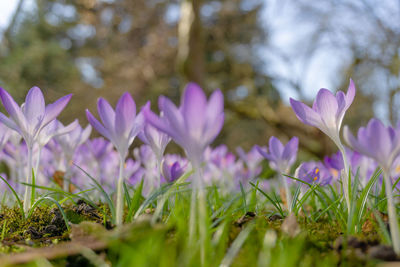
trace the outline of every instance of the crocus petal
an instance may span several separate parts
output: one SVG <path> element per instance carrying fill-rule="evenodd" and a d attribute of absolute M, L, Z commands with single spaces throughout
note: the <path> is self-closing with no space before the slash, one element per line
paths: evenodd
<path fill-rule="evenodd" d="M 206 120 L 207 100 L 205 95 L 201 88 L 197 84 L 189 83 L 186 88 L 183 95 L 182 104 L 182 112 L 184 119 L 185 125 L 187 129 L 194 138 L 198 139 L 202 138 L 204 125 Z M 166 109 L 169 103 L 165 103 L 165 107 Z"/>
<path fill-rule="evenodd" d="M 62 135 L 70 132 L 74 130 L 78 127 L 79 127 L 79 124 L 78 119 L 76 119 L 71 123 L 66 126 L 60 128 L 62 129 L 57 129 L 56 133 L 54 134 L 58 135 Z"/>
<path fill-rule="evenodd" d="M 222 128 L 224 124 L 224 115 L 223 113 L 218 115 L 218 117 L 214 119 L 213 123 L 209 125 L 207 125 L 207 127 L 205 130 L 203 143 L 207 143 L 203 146 L 205 146 L 211 143 L 218 135 L 222 129 Z"/>
<path fill-rule="evenodd" d="M 129 134 L 129 137 L 131 141 L 129 141 L 129 145 L 130 144 L 137 135 L 142 131 L 145 124 L 145 118 L 143 112 L 140 112 L 136 117 L 134 121 L 133 126 Z"/>
<path fill-rule="evenodd" d="M 150 101 L 148 101 L 141 109 L 142 114 L 145 119 L 143 129 L 138 135 L 139 139 L 144 143 L 149 145 L 151 141 L 150 141 L 148 136 L 146 135 L 151 131 L 150 128 L 156 129 L 148 123 L 144 115 L 145 112 L 151 111 L 150 106 Z"/>
<path fill-rule="evenodd" d="M 348 90 L 346 96 L 346 109 L 351 105 L 354 99 L 356 91 L 355 85 L 352 79 L 350 79 Z"/>
<path fill-rule="evenodd" d="M 353 135 L 350 130 L 348 126 L 346 125 L 344 128 L 343 132 L 343 136 L 347 144 L 354 150 L 366 155 L 370 156 L 370 152 L 366 149 L 364 147 Z"/>
<path fill-rule="evenodd" d="M 0 97 L 3 104 L 6 110 L 13 120 L 14 120 L 15 124 L 19 125 L 19 126 L 21 130 L 25 130 L 26 128 L 26 120 L 22 111 L 18 104 L 17 104 L 8 92 L 2 88 L 0 88 Z"/>
<path fill-rule="evenodd" d="M 175 134 L 173 130 L 169 127 L 165 121 L 160 118 L 149 109 L 144 109 L 143 112 L 144 118 L 145 116 L 146 123 L 148 123 L 157 129 L 171 136 L 174 136 L 175 138 Z"/>
<path fill-rule="evenodd" d="M 87 127 L 83 130 L 81 135 L 80 142 L 77 144 L 80 145 L 86 142 L 86 139 L 87 141 L 91 133 L 92 129 L 91 125 L 87 125 Z"/>
<path fill-rule="evenodd" d="M 277 160 L 281 158 L 284 148 L 284 147 L 280 140 L 277 138 L 273 136 L 269 139 L 269 144 L 270 154 L 274 155 Z"/>
<path fill-rule="evenodd" d="M 206 112 L 206 121 L 209 122 L 215 120 L 215 119 L 219 114 L 223 112 L 224 108 L 224 104 L 223 95 L 221 91 L 219 90 L 217 90 L 213 92 L 208 102 Z"/>
<path fill-rule="evenodd" d="M 183 173 L 183 171 L 179 163 L 180 162 L 175 162 L 171 167 L 171 180 L 173 181 L 179 178 L 180 178 Z"/>
<path fill-rule="evenodd" d="M 184 119 L 181 113 L 178 109 L 170 100 L 166 98 L 164 101 L 163 108 L 165 108 L 161 111 L 164 113 L 165 117 L 173 130 L 177 132 L 177 134 L 175 135 L 170 135 L 178 137 L 180 143 L 181 142 L 183 141 L 182 137 L 184 136 L 184 132 L 186 132 L 184 126 Z"/>
<path fill-rule="evenodd" d="M 345 94 L 341 91 L 339 91 L 336 95 L 337 105 L 338 103 L 338 108 L 336 116 L 336 123 L 338 127 L 338 129 L 340 129 L 345 113 L 347 109 L 346 98 Z"/>
<path fill-rule="evenodd" d="M 301 102 L 290 98 L 290 103 L 298 119 L 304 123 L 315 127 L 320 128 L 322 124 L 321 118 L 317 112 Z"/>
<path fill-rule="evenodd" d="M 21 130 L 14 121 L 10 119 L 2 113 L 0 113 L 0 121 L 5 125 L 11 129 L 16 131 L 21 134 Z"/>
<path fill-rule="evenodd" d="M 282 159 L 287 160 L 290 165 L 293 164 L 296 159 L 298 148 L 298 144 L 299 142 L 297 137 L 293 137 L 286 145 L 284 148 L 282 155 Z"/>
<path fill-rule="evenodd" d="M 111 136 L 112 137 L 109 131 L 93 116 L 87 108 L 86 113 L 86 115 L 89 122 L 99 133 L 110 140 L 111 140 Z"/>
<path fill-rule="evenodd" d="M 43 119 L 45 112 L 45 104 L 44 97 L 41 90 L 37 87 L 32 87 L 29 91 L 26 97 L 24 109 L 24 113 L 27 120 L 29 124 L 33 125 L 34 127 L 40 123 Z"/>
<path fill-rule="evenodd" d="M 71 94 L 64 96 L 59 99 L 53 103 L 46 106 L 44 118 L 42 122 L 41 127 L 42 128 L 57 117 L 66 106 L 70 100 L 72 96 L 72 94 Z"/>
<path fill-rule="evenodd" d="M 336 117 L 338 110 L 338 104 L 335 96 L 329 90 L 325 89 L 320 89 L 318 93 L 315 101 L 318 108 L 318 111 L 322 120 L 325 124 L 328 129 L 331 129 L 336 130 L 338 125 L 337 124 Z"/>
<path fill-rule="evenodd" d="M 125 92 L 121 97 L 118 102 L 116 106 L 115 113 L 115 129 L 116 135 L 122 137 L 128 134 L 132 129 L 133 124 L 136 116 L 136 106 L 134 101 L 132 97 L 129 93 Z"/>
<path fill-rule="evenodd" d="M 400 153 L 400 131 L 395 129 L 395 136 L 392 142 L 393 144 L 391 155 L 389 160 L 390 162 L 394 162 L 395 159 L 398 158 L 398 157 Z"/>
<path fill-rule="evenodd" d="M 390 139 L 389 133 L 386 128 L 381 121 L 374 119 L 372 119 L 369 123 L 367 127 L 367 133 L 366 131 L 369 141 L 370 139 L 369 145 L 372 152 L 373 150 L 376 154 L 377 159 L 383 160 L 387 160 L 390 154 L 391 149 L 392 145 Z M 372 142 L 370 141 L 375 140 Z"/>
<path fill-rule="evenodd" d="M 255 147 L 258 152 L 264 157 L 268 159 L 269 157 L 269 155 L 266 149 L 261 147 L 257 145 Z"/>
<path fill-rule="evenodd" d="M 98 111 L 100 118 L 103 123 L 104 127 L 110 130 L 110 131 L 114 131 L 115 127 L 114 128 L 115 118 L 115 113 L 113 109 L 109 103 L 105 99 L 101 98 L 100 97 L 97 104 L 98 108 Z"/>

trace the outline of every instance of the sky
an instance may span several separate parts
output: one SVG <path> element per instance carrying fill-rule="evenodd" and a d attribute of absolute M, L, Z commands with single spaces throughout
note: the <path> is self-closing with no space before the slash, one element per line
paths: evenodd
<path fill-rule="evenodd" d="M 14 0 L 0 0 L 0 30 L 3 31 L 11 17 L 13 13 L 16 8 L 18 1 Z"/>
<path fill-rule="evenodd" d="M 337 74 L 336 70 L 344 60 L 345 55 L 340 51 L 334 51 L 326 49 L 321 49 L 314 53 L 308 68 L 304 69 L 304 58 L 301 57 L 302 53 L 297 49 L 304 46 L 302 42 L 307 35 L 316 25 L 309 25 L 294 20 L 296 11 L 293 5 L 288 4 L 288 1 L 283 2 L 278 0 L 268 2 L 270 8 L 265 8 L 262 21 L 271 29 L 276 29 L 273 31 L 269 31 L 269 41 L 272 46 L 285 53 L 292 63 L 284 62 L 281 57 L 277 57 L 275 53 L 268 46 L 263 54 L 269 68 L 268 73 L 274 77 L 285 77 L 296 81 L 300 81 L 300 83 L 304 97 L 309 100 L 314 98 L 320 88 L 327 88 L 333 91 L 340 90 L 347 90 L 347 88 L 334 88 L 335 84 L 332 75 Z M 282 98 L 287 104 L 290 97 L 296 98 L 297 94 L 293 87 L 283 82 L 277 85 L 281 93 Z"/>

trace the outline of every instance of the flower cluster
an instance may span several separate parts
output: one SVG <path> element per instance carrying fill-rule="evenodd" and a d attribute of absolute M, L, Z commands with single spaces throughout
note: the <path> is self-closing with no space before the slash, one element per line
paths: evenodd
<path fill-rule="evenodd" d="M 142 195 L 147 196 L 166 183 L 173 183 L 186 173 L 193 172 L 187 181 L 191 182 L 193 194 L 192 201 L 198 197 L 201 201 L 204 188 L 209 185 L 216 185 L 226 194 L 248 190 L 251 182 L 257 181 L 261 188 L 277 191 L 285 201 L 289 214 L 293 206 L 292 193 L 294 186 L 307 191 L 306 185 L 331 186 L 341 192 L 350 214 L 350 189 L 356 178 L 363 187 L 367 185 L 376 169 L 380 167 L 383 171 L 379 184 L 385 184 L 393 245 L 396 252 L 400 252 L 399 231 L 394 203 L 393 190 L 398 190 L 399 186 L 392 188 L 395 180 L 400 174 L 400 126 L 386 127 L 380 120 L 372 119 L 366 127 L 360 127 L 356 138 L 346 126 L 344 129 L 344 143 L 341 137 L 342 121 L 355 96 L 355 85 L 351 80 L 347 93 L 340 91 L 335 95 L 325 88 L 318 92 L 312 108 L 292 98 L 290 102 L 295 114 L 302 123 L 319 128 L 338 146 L 338 152 L 319 161 L 309 161 L 296 164 L 299 141 L 297 137 L 292 137 L 285 145 L 275 136 L 270 137 L 268 146 L 255 146 L 247 152 L 241 148 L 236 149 L 236 156 L 224 144 L 214 148 L 210 146 L 222 129 L 224 121 L 224 99 L 221 91 L 215 90 L 208 99 L 202 89 L 194 83 L 189 83 L 185 89 L 179 107 L 166 97 L 160 96 L 158 103 L 160 114 L 155 114 L 148 103 L 137 112 L 136 105 L 130 93 L 123 93 L 114 109 L 103 97 L 98 100 L 97 109 L 100 121 L 87 109 L 86 113 L 89 125 L 82 127 L 77 120 L 65 126 L 56 119 L 70 101 L 71 95 L 64 96 L 55 102 L 46 106 L 42 92 L 37 86 L 30 89 L 23 104 L 19 106 L 7 91 L 0 88 L 0 99 L 9 116 L 0 113 L 0 158 L 8 167 L 9 171 L 2 174 L 18 193 L 24 192 L 24 212 L 28 211 L 34 198 L 35 184 L 59 186 L 66 191 L 75 192 L 92 188 L 88 174 L 96 179 L 108 193 L 115 192 L 116 206 L 116 225 L 123 224 L 124 198 L 124 185 L 133 186 L 143 184 Z M 183 149 L 186 156 L 164 153 L 171 139 Z M 264 179 L 262 172 L 267 169 L 274 170 L 278 179 Z M 137 136 L 144 144 L 132 149 L 131 145 Z M 92 130 L 96 130 L 102 137 L 90 138 Z M 203 212 L 200 205 L 199 214 Z"/>

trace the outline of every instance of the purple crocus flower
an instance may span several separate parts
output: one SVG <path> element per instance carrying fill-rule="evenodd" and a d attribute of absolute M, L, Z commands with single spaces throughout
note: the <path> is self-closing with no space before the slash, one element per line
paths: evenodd
<path fill-rule="evenodd" d="M 284 146 L 278 138 L 272 136 L 269 140 L 269 153 L 265 150 L 260 147 L 257 148 L 260 154 L 270 161 L 270 167 L 279 172 L 281 179 L 285 189 L 288 210 L 291 211 L 291 197 L 288 182 L 289 184 L 288 178 L 283 176 L 282 174 L 288 174 L 292 165 L 296 160 L 298 148 L 298 138 L 294 137 Z"/>
<path fill-rule="evenodd" d="M 377 168 L 377 163 L 373 159 L 366 156 L 357 152 L 346 148 L 346 152 L 351 168 L 352 174 L 355 176 L 358 172 L 358 177 L 362 185 L 365 186 L 371 176 Z M 343 156 L 339 150 L 338 152 L 329 157 L 325 155 L 323 163 L 325 167 L 329 170 L 333 177 L 333 180 L 338 181 L 340 177 L 340 173 L 344 168 Z"/>
<path fill-rule="evenodd" d="M 187 168 L 188 168 L 189 163 L 187 159 L 186 158 L 176 154 L 167 154 L 163 157 L 162 164 L 162 174 L 165 181 L 166 182 L 172 182 L 176 180 L 182 176 Z"/>
<path fill-rule="evenodd" d="M 312 161 L 310 162 L 305 162 L 300 165 L 296 170 L 295 175 L 295 177 L 304 181 L 311 184 L 312 183 L 317 183 L 323 186 L 327 185 L 331 183 L 333 177 L 329 170 L 320 162 L 316 162 Z"/>
<path fill-rule="evenodd" d="M 18 132 L 22 136 L 26 143 L 28 148 L 28 161 L 27 166 L 28 174 L 26 177 L 26 184 L 32 184 L 32 152 L 34 143 L 36 142 L 41 130 L 56 118 L 69 102 L 72 96 L 71 94 L 64 96 L 53 103 L 45 106 L 45 101 L 41 91 L 38 87 L 34 87 L 29 90 L 24 103 L 21 108 L 6 90 L 0 88 L 0 97 L 3 104 L 10 117 L 5 116 L 3 113 L 0 113 L 0 121 L 10 128 Z M 24 201 L 24 209 L 26 215 L 31 205 L 29 200 L 32 188 L 31 186 L 26 186 Z"/>
<path fill-rule="evenodd" d="M 200 87 L 193 83 L 189 83 L 185 89 L 181 100 L 181 104 L 179 108 L 174 105 L 171 100 L 161 95 L 159 101 L 159 108 L 165 117 L 159 117 L 149 110 L 144 109 L 144 115 L 148 123 L 163 132 L 167 134 L 184 149 L 187 155 L 194 165 L 199 166 L 203 158 L 203 153 L 206 147 L 214 140 L 221 130 L 224 122 L 224 110 L 223 96 L 220 90 L 214 91 L 208 102 L 206 96 Z"/>
<path fill-rule="evenodd" d="M 203 176 L 203 181 L 208 184 L 215 184 L 222 189 L 221 192 L 224 193 L 230 193 L 234 191 L 240 190 L 240 181 L 244 187 L 247 183 L 245 178 L 243 175 L 243 161 L 237 161 L 235 155 L 229 151 L 226 145 L 220 145 L 214 148 L 208 147 L 205 151 L 204 156 L 206 164 L 205 170 Z"/>
<path fill-rule="evenodd" d="M 320 89 L 314 102 L 312 108 L 309 107 L 303 103 L 290 98 L 291 105 L 298 119 L 304 123 L 318 128 L 332 139 L 332 140 L 338 147 L 342 154 L 345 164 L 344 169 L 345 173 L 343 181 L 344 194 L 349 212 L 350 212 L 350 201 L 348 189 L 348 184 L 350 180 L 350 177 L 346 178 L 349 172 L 345 149 L 340 139 L 340 132 L 341 126 L 345 113 L 352 103 L 354 99 L 356 90 L 355 86 L 351 78 L 350 81 L 347 93 L 340 91 L 335 95 L 327 89 Z"/>
<path fill-rule="evenodd" d="M 368 182 L 378 167 L 378 164 L 374 159 L 360 153 L 354 150 L 350 158 L 350 164 L 352 167 L 354 175 L 358 170 L 359 177 L 362 185 L 362 186 L 366 186 Z M 382 180 L 381 177 L 380 180 Z"/>
<path fill-rule="evenodd" d="M 338 151 L 338 152 L 330 156 L 325 156 L 323 161 L 324 165 L 329 171 L 332 175 L 334 179 L 335 180 L 339 180 L 341 171 L 344 169 L 343 157 L 340 151 Z"/>
<path fill-rule="evenodd" d="M 154 127 L 167 134 L 184 149 L 187 156 L 191 162 L 195 172 L 194 186 L 192 191 L 189 230 L 189 239 L 193 241 L 194 237 L 196 220 L 196 207 L 198 208 L 199 220 L 202 221 L 206 213 L 204 189 L 202 187 L 202 170 L 201 166 L 203 159 L 203 154 L 206 147 L 211 144 L 221 130 L 224 122 L 224 104 L 222 91 L 218 90 L 213 92 L 208 102 L 203 90 L 197 84 L 189 83 L 186 88 L 182 96 L 180 108 L 176 107 L 170 99 L 162 96 L 159 99 L 159 109 L 164 115 L 163 119 L 149 110 L 144 110 L 144 115 L 149 124 L 153 125 Z M 199 225 L 202 240 L 206 240 L 206 232 L 205 225 Z M 201 251 L 204 251 L 204 243 L 202 242 Z M 200 199 L 198 205 L 196 205 L 196 198 Z"/>
<path fill-rule="evenodd" d="M 143 130 L 139 133 L 138 137 L 146 144 L 151 148 L 156 157 L 156 166 L 157 170 L 161 170 L 162 168 L 161 164 L 163 155 L 166 147 L 171 139 L 169 135 L 159 130 L 148 123 L 145 123 Z M 155 186 L 158 188 L 161 184 L 161 176 L 158 174 L 156 174 Z M 142 112 L 145 110 L 150 111 L 150 101 L 143 107 Z M 160 117 L 163 118 L 163 114 L 161 113 Z"/>
<path fill-rule="evenodd" d="M 0 97 L 3 104 L 10 117 L 6 117 L 3 113 L 0 113 L 0 121 L 2 122 L 10 128 L 18 132 L 24 139 L 29 146 L 32 146 L 40 132 L 44 127 L 56 118 L 69 102 L 72 94 L 67 95 L 59 99 L 55 102 L 46 106 L 42 92 L 38 87 L 32 87 L 29 91 L 26 97 L 25 102 L 21 109 L 18 105 L 7 91 L 1 88 L 0 89 Z"/>
<path fill-rule="evenodd" d="M 181 177 L 184 173 L 184 167 L 186 166 L 181 166 L 179 162 L 174 162 L 173 164 L 169 164 L 165 161 L 163 161 L 162 166 L 162 174 L 164 179 L 168 182 L 172 182 L 176 180 Z"/>
<path fill-rule="evenodd" d="M 339 135 L 341 126 L 345 113 L 352 103 L 354 99 L 356 90 L 353 82 L 351 79 L 350 82 L 347 94 L 341 91 L 337 92 L 336 96 L 331 92 L 325 88 L 320 89 L 314 102 L 312 108 L 299 101 L 290 98 L 290 103 L 298 119 L 304 123 L 318 128 L 331 138 L 337 145 L 341 145 Z"/>
<path fill-rule="evenodd" d="M 400 130 L 392 127 L 385 127 L 381 121 L 377 119 L 371 119 L 366 127 L 361 127 L 358 131 L 357 140 L 352 134 L 347 126 L 344 129 L 344 137 L 347 143 L 355 150 L 363 154 L 376 160 L 383 169 L 388 170 L 392 167 L 393 162 L 400 153 Z"/>
<path fill-rule="evenodd" d="M 54 137 L 65 135 L 73 130 L 79 125 L 78 120 L 73 121 L 73 122 L 66 126 L 62 125 L 58 120 L 54 120 L 45 126 L 39 134 L 37 140 L 38 148 L 36 154 L 35 152 L 36 164 L 33 172 L 37 173 L 39 169 L 39 165 L 41 161 L 42 153 L 42 151 L 45 145 Z M 36 173 L 36 178 L 38 175 Z M 67 192 L 67 188 L 63 188 L 66 189 Z"/>
<path fill-rule="evenodd" d="M 118 176 L 118 168 L 120 161 L 118 152 L 113 149 L 113 144 L 101 137 L 92 140 L 88 140 L 83 144 L 79 146 L 74 154 L 73 161 L 76 165 L 84 169 L 99 181 L 105 189 L 106 191 L 111 193 L 116 187 L 116 182 L 114 178 Z M 77 172 L 78 168 L 69 168 L 74 172 L 70 174 L 71 179 L 74 183 L 79 185 L 83 188 L 87 188 L 88 184 L 85 182 L 87 178 L 81 171 Z M 69 165 L 63 159 L 64 170 Z M 126 174 L 129 164 L 127 160 L 124 174 Z"/>
<path fill-rule="evenodd" d="M 65 128 L 69 128 L 71 125 L 65 126 L 60 122 L 57 121 L 57 131 L 60 131 L 61 129 L 64 134 L 56 135 L 55 138 L 61 146 L 66 157 L 71 160 L 76 149 L 81 145 L 87 141 L 91 133 L 92 128 L 89 124 L 84 128 L 82 128 L 77 119 L 75 122 L 75 126 L 72 130 L 65 132 Z"/>
<path fill-rule="evenodd" d="M 240 147 L 237 147 L 236 151 L 241 160 L 245 163 L 245 164 L 247 168 L 242 170 L 246 173 L 245 177 L 246 176 L 248 180 L 254 179 L 256 177 L 261 173 L 262 169 L 260 165 L 261 161 L 263 160 L 263 156 L 258 152 L 257 146 L 253 146 L 251 150 L 247 153 Z M 266 147 L 261 147 L 261 149 L 266 150 Z"/>
<path fill-rule="evenodd" d="M 4 146 L 8 141 L 11 135 L 10 131 L 11 131 L 6 125 L 2 124 L 0 124 L 0 152 L 4 147 Z"/>
<path fill-rule="evenodd" d="M 290 168 L 296 160 L 298 148 L 298 138 L 294 137 L 284 146 L 278 138 L 272 136 L 269 140 L 269 153 L 263 148 L 257 146 L 258 152 L 264 157 L 270 161 L 271 168 L 279 172 L 287 174 L 290 170 Z"/>
<path fill-rule="evenodd" d="M 136 117 L 136 105 L 131 95 L 127 92 L 122 95 L 117 103 L 115 111 L 105 99 L 99 98 L 97 107 L 102 124 L 93 116 L 89 110 L 86 110 L 87 119 L 90 123 L 98 132 L 111 141 L 124 160 L 127 155 L 129 147 L 132 143 L 134 139 L 143 128 L 144 120 L 140 113 Z"/>
<path fill-rule="evenodd" d="M 144 169 L 144 182 L 143 189 L 146 194 L 154 190 L 159 184 L 160 170 L 157 166 L 157 160 L 156 156 L 150 146 L 146 145 L 142 145 L 139 147 L 134 147 L 133 153 L 135 160 L 140 162 Z"/>
<path fill-rule="evenodd" d="M 381 121 L 376 119 L 371 119 L 366 127 L 361 127 L 358 131 L 357 140 L 352 134 L 347 126 L 344 129 L 344 136 L 347 143 L 355 150 L 363 154 L 376 160 L 382 168 L 383 174 L 385 180 L 387 200 L 388 205 L 389 221 L 393 246 L 396 253 L 400 255 L 400 236 L 396 210 L 395 209 L 392 188 L 392 182 L 390 176 L 391 169 L 395 160 L 400 154 L 400 129 L 391 127 L 385 127 Z"/>
<path fill-rule="evenodd" d="M 38 136 L 37 141 L 39 148 L 40 149 L 46 145 L 53 137 L 61 136 L 66 134 L 74 130 L 79 125 L 78 120 L 74 120 L 74 121 L 66 126 L 65 126 L 60 122 L 58 120 L 54 120 L 51 122 L 46 126 L 45 126 Z"/>
<path fill-rule="evenodd" d="M 88 110 L 85 111 L 89 122 L 97 131 L 111 141 L 119 153 L 120 157 L 120 168 L 117 188 L 116 223 L 118 225 L 122 224 L 124 202 L 123 201 L 123 183 L 124 165 L 128 152 L 129 147 L 132 143 L 134 139 L 143 128 L 144 120 L 140 112 L 136 117 L 136 105 L 131 95 L 127 92 L 122 95 L 117 103 L 115 111 L 105 99 L 101 98 L 98 101 L 98 112 L 102 122 L 101 124 Z"/>
<path fill-rule="evenodd" d="M 161 160 L 167 145 L 170 141 L 170 137 L 165 133 L 160 131 L 156 128 L 154 128 L 151 124 L 147 123 L 144 126 L 143 131 L 139 133 L 138 137 L 146 144 L 150 146 L 154 153 L 155 153 L 158 160 Z M 143 108 L 143 110 L 146 109 L 148 113 L 150 110 L 150 102 L 148 102 Z M 162 118 L 163 116 L 164 115 L 159 116 Z"/>
<path fill-rule="evenodd" d="M 75 120 L 75 127 L 71 130 L 65 133 L 65 129 L 70 126 L 65 126 L 59 121 L 56 126 L 58 131 L 62 131 L 66 134 L 60 134 L 55 136 L 55 138 L 62 148 L 64 156 L 65 166 L 67 167 L 66 172 L 64 176 L 63 186 L 66 191 L 69 187 L 69 181 L 73 162 L 72 163 L 73 156 L 77 148 L 85 142 L 89 137 L 91 133 L 92 127 L 89 125 L 84 129 L 80 126 L 78 120 Z"/>

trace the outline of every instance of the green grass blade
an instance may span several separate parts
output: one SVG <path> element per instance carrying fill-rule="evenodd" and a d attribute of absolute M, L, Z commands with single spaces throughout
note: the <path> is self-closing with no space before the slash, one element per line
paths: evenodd
<path fill-rule="evenodd" d="M 128 210 L 130 210 L 131 200 L 129 193 L 129 191 L 125 182 L 123 182 L 123 186 L 124 190 L 125 199 L 127 203 Z"/>
<path fill-rule="evenodd" d="M 367 184 L 361 192 L 360 196 L 359 194 L 358 202 L 357 207 L 358 205 L 358 211 L 357 224 L 361 224 L 360 223 L 362 219 L 362 215 L 364 214 L 366 203 L 368 199 L 369 194 L 372 188 L 378 179 L 380 174 L 381 174 L 381 170 L 378 171 L 374 173 L 374 174 Z M 361 227 L 358 227 L 359 230 L 361 230 Z"/>
<path fill-rule="evenodd" d="M 251 185 L 254 187 L 263 195 L 273 204 L 283 218 L 284 216 L 285 218 L 284 213 L 279 203 L 278 205 L 278 202 L 276 202 L 262 190 L 256 185 L 254 183 L 250 182 L 250 186 Z"/>
<path fill-rule="evenodd" d="M 18 206 L 19 206 L 22 217 L 23 218 L 25 219 L 25 215 L 22 202 L 19 197 L 15 190 L 12 187 L 8 182 L 8 181 L 1 176 L 0 177 L 6 184 L 13 194 L 17 201 Z"/>
<path fill-rule="evenodd" d="M 314 184 L 299 201 L 297 205 L 296 206 L 295 210 L 296 210 L 295 214 L 297 215 L 297 214 L 299 210 L 303 205 L 306 200 L 311 196 L 319 185 L 318 184 Z"/>
<path fill-rule="evenodd" d="M 283 174 L 285 176 L 289 178 L 304 184 L 309 185 L 307 186 L 312 187 L 312 184 L 309 183 L 302 180 L 289 175 Z"/>
<path fill-rule="evenodd" d="M 139 185 L 136 189 L 132 197 L 131 203 L 126 219 L 127 222 L 131 222 L 132 220 L 132 218 L 136 210 L 138 210 L 138 209 L 140 205 L 140 201 L 142 197 L 142 192 L 144 183 L 144 179 L 142 179 Z"/>
<path fill-rule="evenodd" d="M 220 265 L 218 266 L 223 267 L 227 267 L 231 265 L 234 259 L 238 253 L 239 253 L 240 249 L 244 243 L 255 226 L 255 224 L 251 222 L 246 228 L 241 231 L 237 237 L 233 242 L 227 252 Z"/>
<path fill-rule="evenodd" d="M 162 197 L 160 201 L 157 205 L 156 209 L 152 217 L 152 223 L 155 223 L 156 221 L 159 217 L 166 202 L 171 195 L 174 189 L 175 189 L 178 187 L 189 178 L 189 176 L 193 174 L 195 170 L 191 170 L 183 175 L 179 178 L 170 186 L 166 192 Z"/>
<path fill-rule="evenodd" d="M 92 181 L 103 196 L 109 206 L 110 211 L 112 215 L 112 221 L 115 225 L 116 215 L 115 207 L 113 203 L 113 202 L 110 197 L 106 192 L 104 189 L 96 179 L 95 179 L 87 172 L 79 166 L 75 164 L 73 164 L 77 167 L 89 177 Z"/>
<path fill-rule="evenodd" d="M 315 219 L 316 222 L 322 215 L 326 213 L 340 201 L 340 199 L 337 199 L 333 202 L 325 209 L 319 214 L 318 215 Z"/>
<path fill-rule="evenodd" d="M 399 192 L 400 190 L 400 189 L 399 189 L 396 187 L 397 185 L 400 181 L 400 177 L 398 178 L 397 179 L 393 185 L 392 187 L 392 191 L 394 191 L 396 188 Z"/>
<path fill-rule="evenodd" d="M 296 189 L 295 193 L 294 193 L 291 205 L 291 209 L 293 212 L 296 206 L 296 204 L 298 200 L 298 198 L 300 194 L 301 189 L 301 185 L 299 185 Z"/>
<path fill-rule="evenodd" d="M 239 182 L 241 192 L 243 201 L 243 204 L 245 211 L 246 214 L 248 210 L 246 200 L 246 194 L 244 190 L 243 186 L 241 182 Z"/>

